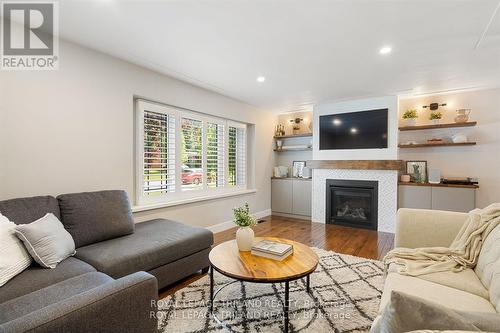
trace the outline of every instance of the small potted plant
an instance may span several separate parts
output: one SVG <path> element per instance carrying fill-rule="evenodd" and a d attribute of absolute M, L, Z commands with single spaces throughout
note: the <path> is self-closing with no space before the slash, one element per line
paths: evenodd
<path fill-rule="evenodd" d="M 415 126 L 416 122 L 417 117 L 418 119 L 418 114 L 416 109 L 407 109 L 403 114 L 402 118 L 406 121 L 406 125 L 409 126 Z"/>
<path fill-rule="evenodd" d="M 439 123 L 443 116 L 441 112 L 437 111 L 433 112 L 431 112 L 429 118 L 432 122 L 435 125 L 439 124 Z"/>
<path fill-rule="evenodd" d="M 248 203 L 245 203 L 244 207 L 238 207 L 233 209 L 234 217 L 234 222 L 239 228 L 236 233 L 236 240 L 238 247 L 240 251 L 250 251 L 253 244 L 254 236 L 254 232 L 251 227 L 256 224 L 255 218 L 250 215 Z"/>

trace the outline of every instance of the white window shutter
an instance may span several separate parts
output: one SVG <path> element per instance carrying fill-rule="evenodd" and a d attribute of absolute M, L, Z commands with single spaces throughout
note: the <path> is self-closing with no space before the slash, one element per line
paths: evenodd
<path fill-rule="evenodd" d="M 223 124 L 208 122 L 207 124 L 206 139 L 206 157 L 207 179 L 207 187 L 212 188 L 225 186 L 225 148 L 226 150 L 225 141 L 225 127 Z"/>
<path fill-rule="evenodd" d="M 242 186 L 246 184 L 246 162 L 247 164 L 246 157 L 246 129 L 241 127 L 236 130 L 236 171 L 236 185 Z"/>
<path fill-rule="evenodd" d="M 181 141 L 182 183 L 182 191 L 197 190 L 201 190 L 205 181 L 203 174 L 203 122 L 200 120 L 187 117 L 182 117 L 181 120 Z"/>
<path fill-rule="evenodd" d="M 229 123 L 229 127 L 228 146 L 229 144 L 228 155 L 229 162 L 228 165 L 229 170 L 228 180 L 228 184 L 234 186 L 242 186 L 246 185 L 246 126 L 242 124 Z"/>
<path fill-rule="evenodd" d="M 174 114 L 163 113 L 151 111 L 144 109 L 142 114 L 143 116 L 143 140 L 142 187 L 143 195 L 150 196 L 164 195 L 175 191 L 175 155 L 176 157 L 175 143 L 176 127 Z"/>

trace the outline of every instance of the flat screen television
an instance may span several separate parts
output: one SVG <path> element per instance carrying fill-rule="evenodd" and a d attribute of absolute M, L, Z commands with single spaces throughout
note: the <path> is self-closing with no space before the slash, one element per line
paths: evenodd
<path fill-rule="evenodd" d="M 388 129 L 388 109 L 372 110 L 321 116 L 319 118 L 319 150 L 358 149 L 380 149 L 388 147 L 388 141 L 387 137 Z"/>

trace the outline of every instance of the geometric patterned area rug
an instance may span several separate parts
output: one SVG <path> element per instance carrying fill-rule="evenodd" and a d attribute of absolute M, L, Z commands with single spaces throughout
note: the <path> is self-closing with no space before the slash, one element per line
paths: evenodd
<path fill-rule="evenodd" d="M 306 292 L 305 279 L 290 282 L 290 306 L 289 315 L 290 321 L 289 332 L 368 332 L 373 321 L 377 314 L 383 286 L 383 267 L 382 262 L 313 248 L 320 258 L 318 268 L 311 275 L 310 283 L 311 293 Z M 227 284 L 217 295 L 214 304 L 214 312 L 220 323 L 208 313 L 209 287 L 209 277 L 205 276 L 170 296 L 159 301 L 157 314 L 160 332 L 192 333 L 211 332 L 240 332 L 244 333 L 257 332 L 283 332 L 283 316 L 284 284 L 268 284 L 239 282 L 214 272 L 215 290 Z"/>

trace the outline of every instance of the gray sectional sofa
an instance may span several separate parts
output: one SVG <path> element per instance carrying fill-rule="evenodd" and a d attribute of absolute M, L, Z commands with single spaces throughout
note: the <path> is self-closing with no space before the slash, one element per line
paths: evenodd
<path fill-rule="evenodd" d="M 208 230 L 160 218 L 134 225 L 130 206 L 126 193 L 122 191 L 101 191 L 60 195 L 56 198 L 45 196 L 0 201 L 0 212 L 17 224 L 29 223 L 42 217 L 47 213 L 54 213 L 72 236 L 77 247 L 75 256 L 67 258 L 52 269 L 42 268 L 35 264 L 0 287 L 0 332 L 156 332 L 158 323 L 154 316 L 158 290 L 200 270 L 205 270 L 209 267 L 208 254 L 213 242 L 213 234 Z"/>

